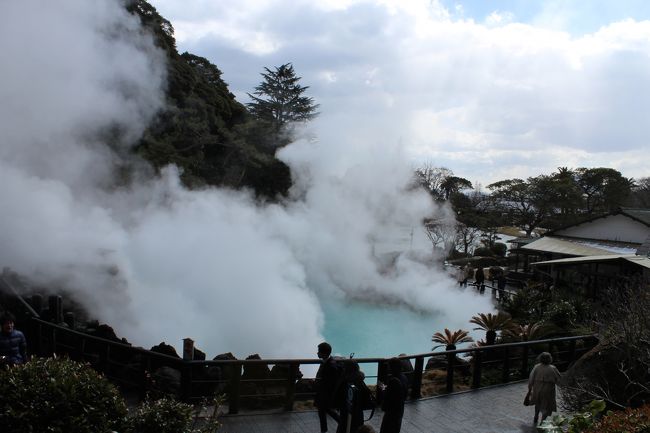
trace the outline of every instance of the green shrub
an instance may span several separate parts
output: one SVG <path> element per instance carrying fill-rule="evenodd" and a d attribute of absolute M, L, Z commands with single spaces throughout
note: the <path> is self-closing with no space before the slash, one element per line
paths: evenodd
<path fill-rule="evenodd" d="M 595 422 L 602 414 L 606 408 L 606 403 L 602 400 L 594 400 L 585 406 L 581 412 L 574 413 L 570 415 L 555 415 L 551 418 L 547 418 L 537 429 L 548 433 L 574 433 L 591 432 Z M 619 433 L 636 433 L 634 432 L 616 431 Z M 602 433 L 599 429 L 592 432 Z M 607 433 L 614 433 L 613 430 Z"/>
<path fill-rule="evenodd" d="M 554 325 L 564 330 L 572 329 L 577 319 L 577 312 L 575 307 L 571 302 L 564 300 L 558 300 L 551 303 L 547 308 L 544 314 L 543 318 L 546 322 Z"/>
<path fill-rule="evenodd" d="M 613 412 L 609 411 L 603 415 L 606 406 L 603 400 L 595 400 L 585 407 L 584 411 L 567 416 L 561 415 L 556 415 L 551 418 L 544 421 L 539 429 L 551 433 L 650 433 L 650 405 L 646 405 L 639 408 L 632 409 L 630 408 L 620 411 Z"/>
<path fill-rule="evenodd" d="M 134 433 L 178 433 L 188 431 L 191 427 L 193 415 L 193 406 L 166 398 L 157 400 L 148 400 L 144 402 L 129 416 L 126 431 Z"/>
<path fill-rule="evenodd" d="M 223 400 L 221 396 L 209 401 L 204 401 L 202 406 L 196 407 L 169 398 L 164 398 L 156 400 L 147 400 L 129 415 L 124 429 L 125 433 L 212 433 L 218 430 L 220 424 L 217 419 L 219 408 Z M 199 420 L 199 412 L 206 411 L 208 403 L 213 406 L 211 415 Z"/>
<path fill-rule="evenodd" d="M 475 249 L 473 253 L 475 257 L 490 257 L 494 256 L 494 254 L 490 248 L 484 247 L 479 247 Z"/>
<path fill-rule="evenodd" d="M 607 413 L 601 420 L 597 422 L 589 429 L 584 433 L 646 433 L 650 432 L 650 405 L 646 405 L 639 408 Z"/>
<path fill-rule="evenodd" d="M 102 376 L 86 365 L 60 358 L 35 358 L 26 364 L 0 370 L 0 423 L 3 433 L 45 432 L 58 433 L 103 433 L 115 430 L 119 430 L 126 414 L 126 407 L 123 399 L 116 388 Z"/>
<path fill-rule="evenodd" d="M 505 243 L 497 242 L 496 241 L 491 248 L 492 255 L 494 255 L 500 257 L 505 257 L 507 250 L 507 246 Z"/>

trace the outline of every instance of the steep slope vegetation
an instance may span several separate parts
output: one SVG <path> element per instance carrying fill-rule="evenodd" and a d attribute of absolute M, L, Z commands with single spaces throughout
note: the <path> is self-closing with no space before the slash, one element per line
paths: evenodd
<path fill-rule="evenodd" d="M 156 44 L 166 52 L 168 74 L 167 107 L 149 127 L 135 150 L 158 170 L 172 162 L 182 169 L 181 179 L 189 187 L 216 185 L 237 188 L 248 187 L 254 190 L 259 197 L 271 198 L 286 194 L 291 182 L 289 167 L 274 157 L 274 149 L 267 140 L 268 132 L 267 127 L 254 119 L 247 111 L 244 105 L 237 101 L 221 77 L 222 72 L 206 59 L 186 52 L 180 55 L 177 51 L 171 23 L 157 13 L 155 8 L 144 0 L 129 0 L 126 4 L 127 10 L 140 16 L 143 26 L 154 35 Z"/>

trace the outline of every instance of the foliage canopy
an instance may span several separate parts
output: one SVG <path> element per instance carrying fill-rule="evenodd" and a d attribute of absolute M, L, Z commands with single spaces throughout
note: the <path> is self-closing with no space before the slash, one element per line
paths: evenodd
<path fill-rule="evenodd" d="M 68 433 L 102 433 L 119 429 L 126 414 L 126 406 L 117 389 L 102 376 L 87 366 L 64 359 L 44 358 L 36 358 L 25 364 L 0 370 L 0 425 L 4 426 L 2 432 L 7 433 L 39 432 Z"/>
<path fill-rule="evenodd" d="M 257 86 L 252 94 L 248 94 L 253 101 L 247 104 L 252 115 L 261 120 L 270 123 L 275 131 L 279 131 L 289 123 L 312 120 L 318 114 L 316 110 L 318 106 L 311 97 L 307 97 L 303 94 L 309 87 L 299 85 L 300 77 L 296 76 L 292 63 L 286 63 L 272 70 L 267 67 L 262 75 L 263 81 Z"/>

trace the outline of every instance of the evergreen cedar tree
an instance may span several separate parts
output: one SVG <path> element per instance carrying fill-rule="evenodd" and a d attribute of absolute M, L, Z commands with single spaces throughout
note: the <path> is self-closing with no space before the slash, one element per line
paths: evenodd
<path fill-rule="evenodd" d="M 258 196 L 272 199 L 286 194 L 291 185 L 290 169 L 274 156 L 275 150 L 266 125 L 237 101 L 222 78 L 219 68 L 204 58 L 188 53 L 179 54 L 176 48 L 173 25 L 158 13 L 154 7 L 144 0 L 126 0 L 125 5 L 127 11 L 139 17 L 144 29 L 153 35 L 155 44 L 166 54 L 167 75 L 166 100 L 165 109 L 157 115 L 133 150 L 158 170 L 169 164 L 175 164 L 182 170 L 181 179 L 187 187 L 201 187 L 207 185 L 226 186 L 234 188 L 251 188 Z M 124 181 L 129 181 L 129 164 L 126 160 L 122 169 Z"/>
<path fill-rule="evenodd" d="M 263 78 L 262 83 L 257 86 L 253 94 L 247 94 L 254 101 L 247 104 L 250 111 L 255 117 L 272 125 L 274 131 L 279 131 L 290 122 L 299 122 L 311 120 L 318 114 L 316 110 L 318 106 L 311 97 L 304 96 L 303 94 L 309 86 L 302 86 L 298 83 L 301 77 L 297 77 L 292 64 L 286 63 L 272 70 L 265 68 L 266 72 L 261 74 Z"/>

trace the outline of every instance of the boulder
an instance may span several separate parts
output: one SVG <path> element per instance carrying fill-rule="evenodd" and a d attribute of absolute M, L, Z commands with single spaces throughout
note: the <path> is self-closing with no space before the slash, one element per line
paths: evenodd
<path fill-rule="evenodd" d="M 436 356 L 431 358 L 426 362 L 425 370 L 446 370 L 448 362 L 446 356 Z M 461 374 L 465 375 L 469 375 L 471 370 L 470 366 L 470 362 L 462 358 L 455 356 L 455 367 Z"/>
<path fill-rule="evenodd" d="M 101 324 L 96 327 L 88 332 L 90 335 L 108 340 L 128 344 L 125 339 L 118 337 L 112 327 L 106 324 Z"/>
<path fill-rule="evenodd" d="M 176 396 L 180 395 L 181 379 L 181 371 L 165 366 L 159 368 L 152 374 L 151 378 L 153 382 L 153 389 L 165 394 L 175 395 Z"/>
<path fill-rule="evenodd" d="M 165 343 L 166 342 L 162 342 L 157 345 L 151 347 L 150 351 L 166 355 L 172 357 L 176 358 L 180 358 L 176 351 L 174 347 Z"/>
<path fill-rule="evenodd" d="M 271 368 L 270 375 L 270 379 L 288 379 L 289 375 L 289 364 L 276 364 Z M 299 368 L 296 375 L 296 380 L 301 379 L 303 375 Z"/>
<path fill-rule="evenodd" d="M 242 380 L 265 380 L 269 378 L 270 374 L 270 370 L 268 366 L 269 365 L 261 364 L 254 365 L 250 364 L 248 365 L 244 365 L 242 377 Z M 261 360 L 260 354 L 252 354 L 245 359 L 250 360 Z"/>
<path fill-rule="evenodd" d="M 220 354 L 214 357 L 213 360 L 237 360 L 237 359 L 231 352 L 227 352 L 227 353 Z"/>
<path fill-rule="evenodd" d="M 226 384 L 232 379 L 233 375 L 233 366 L 229 365 L 224 365 L 219 367 L 220 368 L 221 380 L 225 382 Z M 220 354 L 214 357 L 213 360 L 238 360 L 230 351 L 226 353 Z"/>

